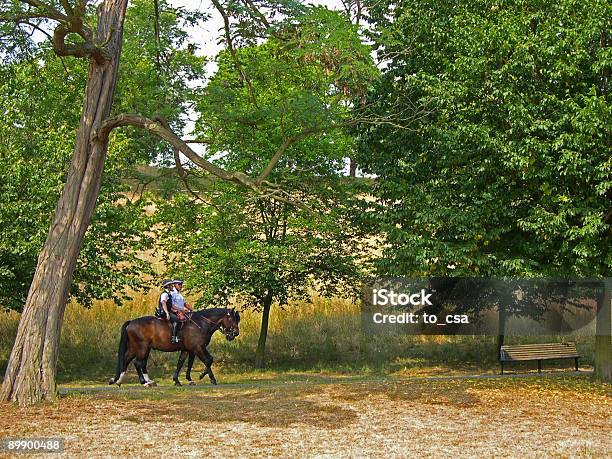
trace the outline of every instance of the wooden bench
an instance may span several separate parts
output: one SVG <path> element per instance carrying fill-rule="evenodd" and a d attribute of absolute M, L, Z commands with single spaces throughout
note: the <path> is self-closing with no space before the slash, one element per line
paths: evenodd
<path fill-rule="evenodd" d="M 575 343 L 553 343 L 551 344 L 537 344 L 515 345 L 507 345 L 501 346 L 499 359 L 501 366 L 501 374 L 504 374 L 504 363 L 518 361 L 538 361 L 538 372 L 541 372 L 543 360 L 574 359 L 576 372 L 578 369 L 578 360 L 580 356 L 577 352 Z"/>

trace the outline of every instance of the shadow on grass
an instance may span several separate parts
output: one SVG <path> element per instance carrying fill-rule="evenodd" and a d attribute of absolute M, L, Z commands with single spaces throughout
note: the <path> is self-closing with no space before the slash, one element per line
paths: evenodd
<path fill-rule="evenodd" d="M 188 391 L 173 390 L 146 392 L 131 392 L 95 394 L 96 398 L 110 399 L 119 402 L 138 401 L 133 410 L 127 409 L 121 420 L 138 424 L 142 423 L 144 419 L 154 419 L 158 421 L 171 423 L 182 422 L 243 422 L 265 427 L 283 427 L 298 424 L 327 429 L 336 429 L 355 422 L 358 416 L 354 410 L 331 403 L 325 403 L 315 400 L 310 400 L 304 397 L 314 393 L 313 389 L 303 388 L 299 390 L 282 388 L 268 390 L 234 391 L 227 393 L 200 393 Z M 62 398 L 83 397 L 88 398 L 92 395 L 67 395 Z"/>

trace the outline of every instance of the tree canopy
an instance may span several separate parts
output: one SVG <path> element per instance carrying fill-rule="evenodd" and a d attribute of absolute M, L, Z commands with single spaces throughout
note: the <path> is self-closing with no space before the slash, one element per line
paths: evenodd
<path fill-rule="evenodd" d="M 0 303 L 3 307 L 21 310 L 33 276 L 37 258 L 45 239 L 54 208 L 66 178 L 68 162 L 74 146 L 74 128 L 79 122 L 86 72 L 86 62 L 59 58 L 45 45 L 39 50 L 32 50 L 0 66 L 0 110 L 3 114 L 3 121 L 0 125 L 0 156 L 6 169 L 0 180 L 0 221 L 3 236 L 0 243 Z M 118 302 L 126 295 L 126 287 L 137 289 L 147 287 L 146 276 L 152 270 L 139 254 L 152 246 L 151 223 L 143 212 L 143 202 L 132 199 L 125 179 L 132 175 L 137 164 L 147 164 L 170 151 L 158 141 L 137 131 L 116 133 L 110 150 L 97 208 L 76 267 L 71 292 L 79 302 L 88 305 L 93 299 L 112 298 Z M 160 1 L 160 24 L 164 50 L 161 64 L 158 69 L 154 32 L 149 23 L 154 8 L 150 3 L 138 0 L 132 3 L 126 36 L 115 109 L 123 111 L 137 109 L 161 115 L 176 125 L 183 125 L 180 115 L 193 90 L 189 86 L 189 80 L 201 76 L 205 59 L 196 56 L 189 47 L 183 22 L 192 18 Z"/>
<path fill-rule="evenodd" d="M 396 274 L 554 276 L 609 276 L 612 268 L 611 232 L 612 160 L 610 153 L 611 115 L 609 79 L 611 61 L 609 19 L 612 15 L 611 3 L 597 0 L 583 2 L 461 1 L 443 2 L 425 0 L 407 3 L 377 2 L 368 10 L 378 55 L 387 61 L 382 82 L 370 97 L 381 112 L 398 105 L 420 110 L 425 114 L 406 131 L 386 126 L 367 127 L 362 136 L 360 163 L 366 171 L 377 175 L 377 193 L 382 203 L 377 216 L 390 245 L 380 265 L 381 272 Z"/>

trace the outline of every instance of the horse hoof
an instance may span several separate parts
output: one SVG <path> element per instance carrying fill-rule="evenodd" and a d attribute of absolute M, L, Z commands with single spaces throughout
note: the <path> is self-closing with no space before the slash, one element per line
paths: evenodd
<path fill-rule="evenodd" d="M 193 381 L 190 381 L 189 384 L 190 386 L 194 386 L 197 384 Z"/>
<path fill-rule="evenodd" d="M 182 386 L 182 385 L 179 380 L 175 380 L 174 383 L 175 386 Z"/>
<path fill-rule="evenodd" d="M 112 385 L 116 383 L 115 382 L 114 378 L 110 378 L 108 382 L 108 385 Z"/>
<path fill-rule="evenodd" d="M 152 381 L 151 381 L 144 383 L 144 387 L 148 387 L 147 388 L 151 387 L 155 387 L 156 385 L 156 383 Z"/>
<path fill-rule="evenodd" d="M 211 380 L 211 382 L 213 385 L 217 385 L 218 384 L 216 380 L 212 379 L 214 380 Z"/>

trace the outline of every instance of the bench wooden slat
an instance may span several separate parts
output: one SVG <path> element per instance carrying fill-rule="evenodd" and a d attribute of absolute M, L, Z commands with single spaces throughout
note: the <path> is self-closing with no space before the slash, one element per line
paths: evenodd
<path fill-rule="evenodd" d="M 577 352 L 575 343 L 549 343 L 547 344 L 506 345 L 501 347 L 499 359 L 502 366 L 502 375 L 503 373 L 503 363 L 515 361 L 538 361 L 538 370 L 541 371 L 541 360 L 571 359 L 575 359 L 576 365 L 576 369 L 578 369 L 578 359 L 580 356 Z"/>

